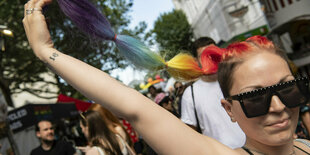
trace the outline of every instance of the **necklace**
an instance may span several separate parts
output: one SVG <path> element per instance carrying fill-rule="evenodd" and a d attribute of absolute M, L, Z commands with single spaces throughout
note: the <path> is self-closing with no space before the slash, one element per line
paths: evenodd
<path fill-rule="evenodd" d="M 248 155 L 254 155 L 251 151 L 257 152 L 258 153 L 262 155 L 268 155 L 264 153 L 256 150 L 247 148 L 248 147 L 243 146 L 242 149 L 243 149 L 248 153 L 250 154 Z M 293 152 L 288 155 L 296 155 L 295 151 L 293 148 Z"/>

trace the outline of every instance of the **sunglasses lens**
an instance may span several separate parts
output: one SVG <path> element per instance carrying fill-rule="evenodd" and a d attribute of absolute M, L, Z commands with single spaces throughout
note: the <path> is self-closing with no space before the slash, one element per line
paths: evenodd
<path fill-rule="evenodd" d="M 309 96 L 308 86 L 306 84 L 304 80 L 300 80 L 302 81 L 298 81 L 294 84 L 295 85 L 289 86 L 278 91 L 279 94 L 281 99 L 282 99 L 285 105 L 289 108 L 291 108 L 306 104 L 308 102 Z"/>
<path fill-rule="evenodd" d="M 264 115 L 268 113 L 269 105 L 267 93 L 262 94 L 261 92 L 260 94 L 254 95 L 256 96 L 248 97 L 243 99 L 243 104 L 244 108 L 243 108 L 245 113 L 248 118 Z"/>
<path fill-rule="evenodd" d="M 240 103 L 245 114 L 248 118 L 260 116 L 267 114 L 269 110 L 272 95 L 277 95 L 286 106 L 286 107 L 291 108 L 297 107 L 306 104 L 310 100 L 309 83 L 308 78 L 301 78 L 299 79 L 298 79 L 282 83 L 264 88 L 259 89 L 237 95 L 230 97 L 234 100 L 238 100 Z"/>

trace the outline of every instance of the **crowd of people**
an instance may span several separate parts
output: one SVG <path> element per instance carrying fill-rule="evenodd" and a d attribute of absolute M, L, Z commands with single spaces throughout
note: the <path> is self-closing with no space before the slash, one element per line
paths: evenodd
<path fill-rule="evenodd" d="M 80 126 L 87 141 L 87 146 L 74 148 L 66 142 L 54 140 L 54 132 L 50 121 L 44 119 L 37 124 L 36 134 L 42 144 L 30 154 L 76 154 L 78 149 L 86 154 L 119 154 L 128 155 L 144 153 L 141 141 L 147 150 L 147 154 L 251 154 L 292 155 L 310 154 L 309 128 L 309 81 L 307 77 L 300 76 L 292 71 L 286 54 L 265 37 L 259 36 L 250 37 L 245 41 L 234 43 L 225 48 L 219 48 L 211 38 L 205 37 L 195 40 L 192 56 L 181 54 L 167 62 L 156 56 L 138 48 L 142 45 L 135 45 L 136 42 L 123 36 L 118 36 L 111 30 L 107 30 L 101 34 L 93 34 L 93 30 L 99 22 L 89 21 L 89 27 L 82 26 L 78 20 L 89 20 L 90 13 L 100 16 L 88 0 L 71 1 L 59 0 L 58 3 L 65 13 L 79 26 L 87 32 L 102 39 L 114 41 L 119 49 L 131 53 L 124 56 L 131 61 L 139 61 L 133 64 L 140 66 L 146 66 L 150 69 L 165 69 L 178 80 L 187 80 L 192 82 L 175 81 L 173 91 L 165 92 L 153 85 L 148 88 L 149 95 L 144 95 L 120 83 L 105 73 L 81 61 L 62 53 L 54 48 L 45 19 L 40 10 L 52 0 L 29 0 L 25 6 L 25 15 L 23 22 L 27 37 L 35 55 L 57 74 L 76 89 L 95 102 L 86 112 L 80 114 Z M 132 125 L 140 141 L 134 142 L 119 119 L 124 119 Z M 103 21 L 105 28 L 110 28 L 103 16 L 99 23 Z M 137 59 L 131 60 L 133 54 Z"/>

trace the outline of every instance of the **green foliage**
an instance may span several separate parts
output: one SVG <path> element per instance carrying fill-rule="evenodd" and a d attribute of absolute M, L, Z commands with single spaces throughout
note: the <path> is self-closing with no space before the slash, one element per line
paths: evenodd
<path fill-rule="evenodd" d="M 170 59 L 177 54 L 184 51 L 188 51 L 191 49 L 192 43 L 193 33 L 190 24 L 189 24 L 185 15 L 181 10 L 173 10 L 173 11 L 160 15 L 156 21 L 155 22 L 154 28 L 151 33 L 155 34 L 155 38 L 156 42 L 160 45 L 163 50 L 160 51 L 161 54 L 165 56 L 166 59 Z"/>
<path fill-rule="evenodd" d="M 2 92 L 10 96 L 25 91 L 42 98 L 55 98 L 60 93 L 82 99 L 85 98 L 60 78 L 49 71 L 45 65 L 36 58 L 32 52 L 27 40 L 23 27 L 22 21 L 24 14 L 23 9 L 27 0 L 2 0 L 0 3 L 0 25 L 5 25 L 13 31 L 14 37 L 5 37 L 6 52 L 0 53 L 0 84 Z M 52 37 L 56 48 L 63 52 L 79 59 L 108 73 L 115 68 L 124 68 L 128 63 L 117 53 L 114 45 L 110 42 L 105 42 L 93 40 L 84 34 L 82 34 L 60 10 L 56 1 L 53 2 L 48 8 L 46 15 Z M 130 17 L 128 14 L 132 5 L 132 0 L 96 0 L 95 2 L 100 6 L 101 10 L 106 16 L 110 22 L 116 33 L 125 33 L 131 35 L 137 35 L 145 30 L 145 25 L 139 25 L 133 30 L 128 30 L 127 27 L 130 21 Z M 44 72 L 56 78 L 56 82 L 48 81 L 41 76 Z M 58 87 L 60 91 L 50 90 L 50 84 Z M 32 87 L 38 83 L 44 84 L 39 88 L 34 88 Z M 42 95 L 42 93 L 47 93 L 48 95 Z M 12 103 L 7 102 L 12 106 Z"/>

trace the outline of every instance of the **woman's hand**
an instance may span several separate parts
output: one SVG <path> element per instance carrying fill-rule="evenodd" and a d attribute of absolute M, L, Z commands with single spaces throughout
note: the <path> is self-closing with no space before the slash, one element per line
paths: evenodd
<path fill-rule="evenodd" d="M 24 6 L 24 16 L 23 23 L 26 34 L 31 47 L 38 58 L 42 60 L 42 51 L 43 53 L 45 48 L 53 48 L 53 43 L 51 39 L 51 38 L 44 15 L 42 13 L 42 9 L 45 5 L 49 4 L 53 1 L 51 0 L 29 0 Z"/>

